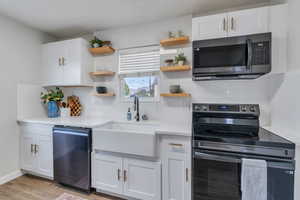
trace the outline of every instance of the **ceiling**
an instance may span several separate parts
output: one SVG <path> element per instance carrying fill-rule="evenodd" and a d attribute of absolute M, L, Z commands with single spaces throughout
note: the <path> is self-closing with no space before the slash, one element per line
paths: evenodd
<path fill-rule="evenodd" d="M 250 6 L 256 4 L 269 2 L 269 0 L 0 0 L 0 14 L 10 17 L 32 27 L 48 33 L 58 37 L 70 37 L 93 32 L 99 30 L 135 24 L 157 21 L 163 19 L 190 14 L 200 14 L 220 10 L 229 9 L 233 7 Z"/>

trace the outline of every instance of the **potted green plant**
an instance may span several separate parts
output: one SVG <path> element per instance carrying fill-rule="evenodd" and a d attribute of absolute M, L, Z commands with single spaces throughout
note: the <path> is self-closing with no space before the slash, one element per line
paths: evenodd
<path fill-rule="evenodd" d="M 90 44 L 92 48 L 96 48 L 104 46 L 103 45 L 103 41 L 99 39 L 95 36 L 91 41 L 90 39 Z"/>
<path fill-rule="evenodd" d="M 175 63 L 182 66 L 182 64 L 183 66 L 186 61 L 186 55 L 185 57 L 184 53 L 180 53 L 176 56 L 175 57 Z"/>
<path fill-rule="evenodd" d="M 41 92 L 41 99 L 44 104 L 47 104 L 48 110 L 48 117 L 51 118 L 59 117 L 60 116 L 59 107 L 60 102 L 63 100 L 64 96 L 64 95 L 63 91 L 59 88 L 58 87 L 54 90 L 50 89 L 49 91 L 48 89 L 46 93 Z"/>

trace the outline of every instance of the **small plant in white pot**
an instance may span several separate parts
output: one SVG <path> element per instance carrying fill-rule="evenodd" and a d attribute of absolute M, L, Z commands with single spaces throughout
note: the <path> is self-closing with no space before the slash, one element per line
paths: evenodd
<path fill-rule="evenodd" d="M 179 53 L 175 58 L 176 65 L 177 64 L 181 66 L 185 64 L 186 60 L 187 60 L 185 55 L 183 54 L 185 53 Z"/>
<path fill-rule="evenodd" d="M 93 37 L 95 38 L 91 40 L 90 43 L 91 47 L 94 48 L 102 47 L 103 45 L 103 41 L 97 38 L 97 37 Z"/>

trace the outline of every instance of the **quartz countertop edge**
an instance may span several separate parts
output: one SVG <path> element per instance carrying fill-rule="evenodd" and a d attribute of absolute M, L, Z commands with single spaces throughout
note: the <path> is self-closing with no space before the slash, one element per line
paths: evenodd
<path fill-rule="evenodd" d="M 298 132 L 294 130 L 291 130 L 287 128 L 278 128 L 270 126 L 263 126 L 265 127 L 261 127 L 269 131 L 274 133 L 279 136 L 284 138 L 294 143 L 298 146 L 300 146 L 300 136 Z"/>
<path fill-rule="evenodd" d="M 45 118 L 24 118 L 16 120 L 20 123 L 31 123 L 49 125 L 57 125 L 72 126 L 77 127 L 92 128 L 96 128 L 113 121 L 129 123 L 143 123 L 148 124 L 150 123 L 158 125 L 154 132 L 158 135 L 182 136 L 192 137 L 191 129 L 191 126 L 181 126 L 177 124 L 176 125 L 171 123 L 166 122 L 150 121 L 135 122 L 131 121 L 130 122 L 126 121 L 119 120 L 115 120 L 99 118 L 89 118 L 79 117 L 73 118 L 69 117 L 65 118 L 47 118 L 43 117 Z"/>

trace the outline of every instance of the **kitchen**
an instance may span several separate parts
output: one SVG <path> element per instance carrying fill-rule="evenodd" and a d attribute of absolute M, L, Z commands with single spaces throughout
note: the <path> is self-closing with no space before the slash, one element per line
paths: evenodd
<path fill-rule="evenodd" d="M 10 54 L 4 59 L 3 66 L 10 65 L 21 68 L 18 73 L 13 69 L 7 71 L 13 78 L 4 75 L 1 79 L 6 85 L 5 90 L 14 91 L 12 95 L 16 101 L 3 103 L 15 107 L 13 113 L 6 107 L 2 108 L 8 116 L 1 119 L 2 126 L 7 128 L 1 139 L 1 152 L 0 183 L 12 181 L 25 173 L 59 182 L 66 170 L 72 174 L 72 169 L 76 168 L 74 163 L 55 164 L 55 155 L 62 153 L 72 144 L 69 135 L 62 136 L 59 132 L 68 132 L 64 126 L 76 127 L 70 131 L 82 134 L 89 128 L 93 132 L 87 134 L 92 141 L 91 149 L 87 149 L 85 159 L 90 160 L 79 166 L 87 168 L 85 176 L 90 178 L 90 187 L 96 190 L 99 198 L 104 194 L 127 199 L 203 199 L 207 197 L 196 197 L 194 193 L 197 189 L 193 181 L 196 173 L 193 168 L 194 136 L 191 125 L 195 126 L 193 114 L 198 112 L 195 105 L 234 104 L 259 105 L 254 116 L 251 112 L 256 129 L 258 116 L 260 126 L 285 138 L 298 145 L 298 131 L 297 115 L 299 109 L 296 103 L 298 99 L 292 89 L 297 83 L 297 46 L 299 29 L 292 24 L 296 23 L 298 2 L 292 0 L 287 3 L 274 4 L 270 3 L 235 5 L 221 9 L 221 5 L 211 8 L 211 13 L 205 14 L 189 11 L 184 16 L 174 16 L 161 20 L 153 20 L 146 23 L 133 24 L 100 30 L 100 26 L 86 34 L 75 35 L 61 31 L 59 39 L 37 32 L 4 19 L 2 25 L 12 32 L 4 32 L 5 38 L 17 38 L 16 44 L 10 45 L 9 41 L 1 40 L 4 47 L 10 46 L 8 50 L 13 52 L 12 48 L 18 46 L 18 51 L 22 50 L 16 58 Z M 234 80 L 237 76 L 219 80 L 195 80 L 194 46 L 197 41 L 214 41 L 220 38 L 228 38 L 272 32 L 272 51 L 271 72 L 266 70 L 266 74 L 256 79 Z M 63 117 L 62 109 L 59 118 L 47 118 L 47 107 L 41 103 L 40 92 L 47 88 L 55 89 L 56 85 L 63 90 L 65 103 L 70 95 L 80 99 L 80 117 Z M 139 98 L 138 102 L 125 95 L 126 84 L 130 85 L 132 78 L 140 78 L 147 77 L 155 86 L 151 98 Z M 141 59 L 140 52 L 155 52 L 151 58 L 156 64 L 158 55 L 160 62 L 147 71 L 126 65 L 130 60 L 128 55 Z M 115 49 L 110 54 L 95 55 L 88 42 L 95 38 L 112 42 L 107 49 Z M 164 71 L 170 68 L 165 61 L 175 59 L 179 50 L 186 58 L 184 71 Z M 175 35 L 175 40 L 177 36 L 189 37 L 188 41 L 174 46 L 165 46 L 169 41 L 170 32 Z M 4 190 L 9 186 L 5 185 L 0 191 L 0 197 L 4 199 L 15 199 Z M 180 85 L 182 92 L 178 94 L 169 92 L 171 85 Z M 65 193 L 86 199 L 93 198 L 80 193 L 75 193 L 67 189 Z M 230 199 L 241 199 L 241 187 L 234 190 L 235 197 Z M 285 194 L 285 198 L 293 192 L 292 186 L 287 186 L 290 192 L 280 191 Z M 28 41 L 17 35 L 9 35 L 13 33 L 23 32 Z M 3 3 L 3 12 L 9 16 L 7 12 L 9 4 Z M 103 93 L 96 90 L 98 86 L 104 87 L 107 91 Z M 48 199 L 56 199 L 61 194 L 49 195 Z M 10 145 L 14 146 L 14 152 L 6 152 Z M 31 67 L 24 69 L 20 66 L 20 62 Z M 287 142 L 286 148 L 293 149 L 293 145 Z M 299 181 L 295 173 L 295 188 Z M 54 72 L 50 65 L 58 65 Z M 112 72 L 102 77 L 101 72 Z M 61 169 L 64 173 L 55 178 Z M 135 121 L 138 112 L 140 121 Z M 288 153 L 288 160 L 294 160 Z M 76 65 L 76 69 L 67 67 Z M 281 199 L 280 195 L 276 194 L 277 199 Z M 128 113 L 131 119 L 128 124 Z M 298 195 L 295 189 L 295 200 Z M 9 54 L 3 50 L 3 55 Z"/>

